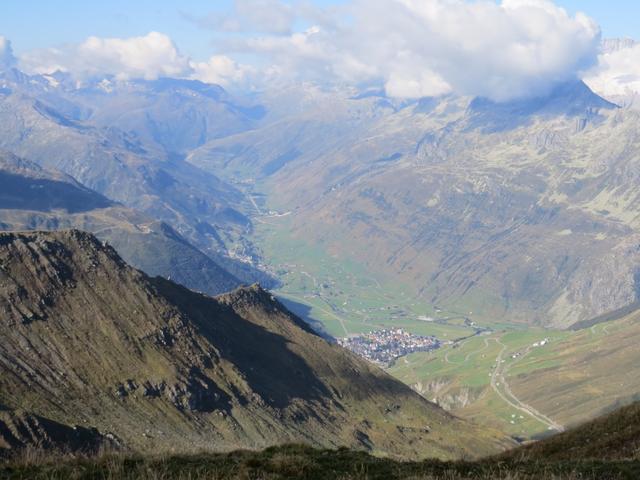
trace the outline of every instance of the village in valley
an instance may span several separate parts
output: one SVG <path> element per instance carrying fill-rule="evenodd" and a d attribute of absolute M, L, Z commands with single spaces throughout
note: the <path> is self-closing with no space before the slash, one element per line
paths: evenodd
<path fill-rule="evenodd" d="M 396 359 L 410 354 L 416 352 L 421 352 L 433 350 L 440 347 L 440 342 L 436 337 L 430 336 L 414 335 L 400 328 L 398 329 L 382 329 L 369 332 L 369 333 L 337 339 L 339 344 L 360 356 L 372 362 L 385 367 L 392 365 Z"/>

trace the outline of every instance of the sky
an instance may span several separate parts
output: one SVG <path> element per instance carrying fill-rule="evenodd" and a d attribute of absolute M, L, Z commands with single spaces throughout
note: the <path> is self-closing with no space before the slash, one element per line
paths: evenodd
<path fill-rule="evenodd" d="M 134 0 L 110 0 L 106 2 L 97 2 L 82 0 L 4 0 L 0 20 L 0 34 L 12 40 L 14 51 L 18 54 L 28 50 L 78 42 L 92 35 L 103 37 L 127 37 L 143 35 L 151 31 L 167 33 L 181 48 L 195 58 L 203 60 L 216 50 L 213 35 L 205 30 L 196 28 L 184 15 L 205 15 L 211 12 L 229 10 L 234 0 Z M 632 0 L 562 0 L 555 2 L 571 12 L 582 11 L 597 21 L 605 37 L 627 37 L 640 39 L 640 2 Z M 313 0 L 314 5 L 325 6 L 344 4 L 345 0 Z"/>
<path fill-rule="evenodd" d="M 36 48 L 41 48 L 82 41 L 88 36 L 113 37 L 126 37 L 143 35 L 153 30 L 166 33 L 173 38 L 180 47 L 194 57 L 203 60 L 216 50 L 211 33 L 193 26 L 182 14 L 203 15 L 215 11 L 223 11 L 231 7 L 233 0 L 134 0 L 112 0 L 101 2 L 81 0 L 4 0 L 0 19 L 0 34 L 12 40 L 14 49 L 17 53 Z M 640 39 L 640 2 L 632 0 L 562 0 L 555 2 L 571 12 L 583 11 L 598 22 L 605 37 L 628 37 Z M 342 5 L 345 0 L 312 0 L 318 6 Z"/>
<path fill-rule="evenodd" d="M 484 96 L 500 101 L 548 91 L 556 84 L 575 77 L 592 79 L 594 84 L 619 93 L 640 85 L 640 48 L 598 57 L 600 38 L 623 37 L 640 38 L 640 2 L 628 0 L 366 0 L 112 0 L 105 2 L 70 0 L 4 0 L 0 20 L 0 60 L 8 65 L 15 56 L 21 68 L 34 74 L 60 69 L 82 77 L 107 74 L 122 78 L 170 76 L 193 78 L 233 88 L 255 88 L 258 82 L 314 81 L 320 83 L 381 84 L 390 95 L 403 98 L 438 95 L 450 92 Z"/>

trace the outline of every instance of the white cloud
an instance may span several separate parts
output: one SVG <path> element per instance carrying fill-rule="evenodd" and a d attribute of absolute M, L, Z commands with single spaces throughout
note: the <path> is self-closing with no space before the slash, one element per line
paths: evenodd
<path fill-rule="evenodd" d="M 238 42 L 235 47 L 269 56 L 275 67 L 294 78 L 324 76 L 325 80 L 350 81 L 377 80 L 386 85 L 389 94 L 398 96 L 435 95 L 451 90 L 463 94 L 484 96 L 497 100 L 547 93 L 556 83 L 576 79 L 579 72 L 592 66 L 596 58 L 600 35 L 598 25 L 583 14 L 572 16 L 549 0 L 504 0 L 499 4 L 489 0 L 470 2 L 459 0 L 353 0 L 340 13 L 347 21 L 335 15 L 333 21 L 311 31 L 294 33 L 288 36 L 261 36 Z"/>
<path fill-rule="evenodd" d="M 199 62 L 191 61 L 190 64 L 192 71 L 190 78 L 207 83 L 218 84 L 225 87 L 244 83 L 248 76 L 255 71 L 249 66 L 239 64 L 229 57 L 222 55 L 215 55 L 205 62 Z"/>
<path fill-rule="evenodd" d="M 585 81 L 594 91 L 603 96 L 610 98 L 623 97 L 640 93 L 640 44 L 629 41 L 620 42 L 616 48 L 607 48 L 599 57 L 598 66 L 586 75 Z"/>
<path fill-rule="evenodd" d="M 352 0 L 338 7 L 324 8 L 313 7 L 309 2 L 284 2 L 280 0 L 237 0 L 230 14 L 197 20 L 218 31 L 219 48 L 228 53 L 216 55 L 205 61 L 195 61 L 182 54 L 168 36 L 154 31 L 145 36 L 124 39 L 91 37 L 80 45 L 30 52 L 20 60 L 27 70 L 42 73 L 58 69 L 71 72 L 79 77 L 110 74 L 120 78 L 155 78 L 162 76 L 193 78 L 225 85 L 277 82 L 314 81 L 321 84 L 376 84 L 384 86 L 389 95 L 402 98 L 435 96 L 450 92 L 487 97 L 499 101 L 526 96 L 542 95 L 561 82 L 573 80 L 596 63 L 601 31 L 594 21 L 580 13 L 572 16 L 550 0 L 475 0 Z M 229 56 L 235 53 L 249 54 L 253 66 L 239 65 Z M 610 59 L 613 71 L 624 66 L 622 60 Z M 292 31 L 292 25 L 307 25 L 303 31 Z M 621 84 L 630 80 L 618 75 Z"/>
<path fill-rule="evenodd" d="M 399 98 L 416 98 L 438 96 L 451 92 L 452 89 L 450 85 L 436 73 L 421 69 L 422 71 L 412 74 L 406 71 L 403 74 L 391 73 L 385 84 L 385 91 L 389 96 Z"/>
<path fill-rule="evenodd" d="M 3 36 L 0 36 L 0 68 L 10 68 L 16 64 L 16 59 L 13 54 L 11 43 L 8 39 Z"/>
<path fill-rule="evenodd" d="M 29 52 L 21 58 L 21 64 L 29 71 L 40 73 L 51 73 L 57 70 L 68 71 L 79 77 L 86 77 L 104 75 L 113 75 L 119 79 L 139 78 L 152 79 L 164 76 L 171 77 L 183 77 L 191 72 L 188 58 L 180 53 L 174 43 L 166 34 L 151 32 L 145 36 L 122 39 L 90 37 L 81 44 L 61 49 L 53 48 Z"/>
<path fill-rule="evenodd" d="M 58 71 L 68 72 L 81 80 L 94 77 L 113 76 L 120 80 L 135 79 L 153 80 L 162 77 L 189 78 L 224 86 L 245 85 L 254 71 L 252 67 L 240 64 L 226 55 L 215 55 L 203 62 L 196 61 L 181 53 L 169 36 L 156 32 L 151 32 L 144 36 L 128 38 L 106 38 L 90 37 L 80 44 L 67 46 L 63 48 L 49 48 L 29 52 L 20 59 L 21 67 L 31 73 L 43 74 Z"/>

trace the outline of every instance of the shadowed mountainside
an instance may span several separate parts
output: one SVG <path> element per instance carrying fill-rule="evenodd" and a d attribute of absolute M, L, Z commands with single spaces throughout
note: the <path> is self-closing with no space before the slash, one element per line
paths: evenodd
<path fill-rule="evenodd" d="M 126 261 L 150 275 L 161 275 L 193 289 L 211 294 L 223 293 L 239 286 L 241 282 L 202 252 L 190 244 L 168 225 L 107 199 L 103 196 L 81 185 L 71 177 L 55 171 L 45 170 L 37 165 L 4 152 L 0 157 L 0 230 L 54 230 L 76 228 L 94 232 L 102 240 L 108 241 Z"/>
<path fill-rule="evenodd" d="M 319 446 L 346 446 L 404 458 L 476 456 L 495 452 L 511 443 L 497 433 L 482 429 L 449 415 L 379 369 L 319 337 L 264 290 L 254 285 L 214 299 L 188 290 L 162 278 L 153 279 L 126 265 L 115 251 L 85 232 L 0 233 L 0 319 L 5 334 L 0 349 L 0 402 L 11 410 L 21 409 L 62 424 L 89 426 L 133 449 L 145 452 L 215 450 L 262 447 L 295 440 Z"/>

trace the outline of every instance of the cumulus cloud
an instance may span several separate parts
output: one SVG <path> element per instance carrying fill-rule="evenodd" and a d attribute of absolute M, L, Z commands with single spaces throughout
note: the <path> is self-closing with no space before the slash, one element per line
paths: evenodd
<path fill-rule="evenodd" d="M 16 59 L 14 56 L 12 48 L 11 43 L 8 39 L 3 36 L 0 36 L 0 68 L 4 68 L 2 69 L 13 67 L 16 63 Z"/>
<path fill-rule="evenodd" d="M 57 70 L 70 72 L 79 77 L 88 77 L 100 75 L 112 75 L 119 79 L 139 78 L 154 79 L 162 76 L 181 77 L 191 73 L 189 58 L 181 54 L 173 42 L 167 35 L 155 31 L 143 36 L 123 39 L 90 37 L 80 44 L 60 49 L 53 48 L 33 51 L 26 54 L 21 58 L 21 64 L 29 71 L 40 73 L 51 73 Z"/>
<path fill-rule="evenodd" d="M 106 38 L 90 37 L 78 45 L 69 45 L 63 48 L 48 48 L 28 52 L 20 59 L 21 67 L 31 73 L 45 74 L 60 71 L 70 73 L 80 80 L 97 77 L 112 76 L 120 80 L 137 79 L 151 80 L 163 77 L 188 78 L 227 86 L 244 84 L 254 71 L 252 67 L 240 64 L 226 55 L 215 55 L 203 62 L 196 61 L 181 53 L 169 36 L 156 32 L 151 32 L 145 36 L 126 38 Z"/>
<path fill-rule="evenodd" d="M 629 96 L 635 94 L 640 94 L 640 44 L 629 40 L 618 42 L 607 42 L 603 51 L 599 57 L 598 66 L 586 74 L 585 81 L 593 90 L 602 96 L 612 98 Z"/>
<path fill-rule="evenodd" d="M 156 78 L 160 76 L 174 76 L 230 85 L 238 83 L 312 81 L 322 84 L 376 84 L 384 87 L 390 96 L 405 98 L 436 96 L 452 92 L 465 95 L 482 96 L 501 101 L 527 96 L 543 95 L 559 83 L 572 80 L 593 67 L 597 59 L 601 31 L 596 23 L 582 13 L 572 16 L 550 0 L 474 0 L 351 0 L 337 7 L 319 8 L 308 2 L 285 2 L 281 0 L 237 0 L 227 14 L 197 19 L 201 26 L 217 30 L 218 49 L 225 52 L 206 61 L 196 61 L 182 54 L 168 36 L 154 31 L 145 36 L 124 39 L 91 37 L 79 45 L 58 49 L 48 49 L 31 52 L 21 59 L 21 64 L 34 72 L 68 71 L 80 76 L 110 74 L 120 78 Z M 240 53 L 252 59 L 253 66 L 239 65 L 231 56 Z M 604 58 L 611 64 L 610 72 L 626 68 L 622 59 Z M 628 85 L 633 80 L 620 74 L 615 78 Z"/>
<path fill-rule="evenodd" d="M 582 13 L 570 18 L 566 11 L 545 0 L 504 0 L 501 4 L 485 1 L 471 3 L 460 1 L 433 0 L 429 1 L 411 0 L 395 0 L 399 4 L 398 27 L 410 32 L 396 43 L 399 52 L 406 52 L 411 64 L 393 57 L 391 71 L 397 75 L 403 75 L 407 68 L 416 62 L 429 68 L 421 73 L 429 82 L 433 82 L 429 70 L 435 72 L 458 93 L 485 96 L 499 101 L 528 95 L 545 94 L 554 84 L 575 78 L 580 71 L 592 66 L 600 39 L 599 27 Z M 418 76 L 409 74 L 418 82 Z"/>
<path fill-rule="evenodd" d="M 451 91 L 463 94 L 483 96 L 500 101 L 519 97 L 546 93 L 557 83 L 577 78 L 579 72 L 591 67 L 595 61 L 600 40 L 600 30 L 596 23 L 581 13 L 572 16 L 549 0 L 503 0 L 500 4 L 487 0 L 471 2 L 460 0 L 353 0 L 341 12 L 350 22 L 341 25 L 339 21 L 286 36 L 260 36 L 244 40 L 244 50 L 271 56 L 273 61 L 282 71 L 295 77 L 311 75 L 345 81 L 377 80 L 383 83 L 390 95 L 402 97 L 437 95 Z"/>
<path fill-rule="evenodd" d="M 254 69 L 249 66 L 240 64 L 229 57 L 224 55 L 215 55 L 205 62 L 190 61 L 190 66 L 192 71 L 190 78 L 202 81 L 206 83 L 218 84 L 225 87 L 244 83 L 250 75 L 254 73 Z"/>

